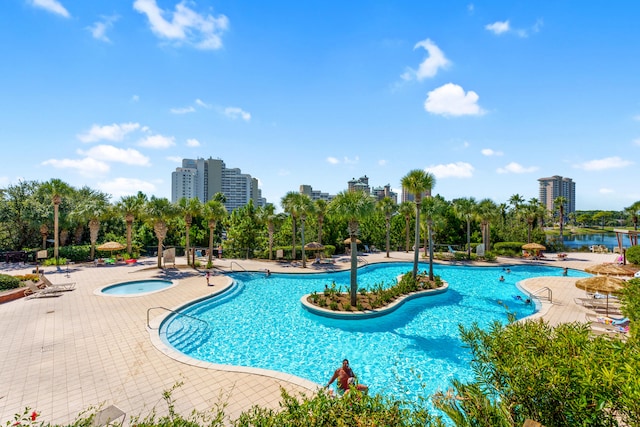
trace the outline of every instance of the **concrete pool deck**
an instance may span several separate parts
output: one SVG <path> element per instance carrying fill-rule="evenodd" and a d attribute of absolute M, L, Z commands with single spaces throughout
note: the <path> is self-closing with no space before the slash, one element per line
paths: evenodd
<path fill-rule="evenodd" d="M 185 363 L 167 356 L 152 345 L 147 327 L 147 312 L 152 307 L 176 308 L 189 301 L 204 297 L 226 286 L 228 279 L 224 274 L 211 275 L 212 287 L 208 287 L 203 273 L 187 268 L 157 270 L 155 258 L 142 260 L 136 265 L 111 266 L 73 265 L 59 270 L 45 266 L 46 277 L 53 283 L 76 282 L 76 289 L 51 298 L 20 299 L 0 305 L 0 363 L 0 424 L 4 424 L 27 407 L 37 411 L 45 422 L 64 424 L 72 423 L 77 415 L 91 407 L 114 404 L 127 413 L 127 424 L 130 416 L 146 416 L 154 407 L 158 414 L 165 414 L 167 409 L 162 397 L 163 392 L 178 383 L 183 384 L 172 393 L 176 411 L 185 415 L 225 404 L 224 413 L 233 420 L 253 405 L 278 409 L 281 387 L 294 394 L 307 392 L 312 388 L 311 383 L 282 375 L 276 377 Z M 574 298 L 584 296 L 584 292 L 573 286 L 576 277 L 531 278 L 521 285 L 530 293 L 547 286 L 553 293 L 552 303 L 544 301 L 538 315 L 552 324 L 585 320 L 586 309 L 574 303 Z M 163 291 L 133 298 L 106 297 L 93 294 L 96 289 L 118 282 L 147 278 L 165 278 L 179 281 L 178 285 Z M 222 259 L 213 263 L 222 272 L 243 270 L 297 273 L 349 268 L 350 262 L 338 262 L 333 266 L 314 267 L 309 262 L 306 269 L 294 265 L 274 262 Z M 581 270 L 591 265 L 615 261 L 615 254 L 569 253 L 566 260 L 560 262 L 553 255 L 535 264 Z M 369 254 L 363 258 L 367 263 L 413 261 L 413 253 L 394 252 L 386 259 L 385 253 Z M 0 263 L 0 273 L 15 275 L 30 273 L 34 266 Z M 151 320 L 165 314 L 167 310 L 156 308 L 148 312 Z M 500 258 L 497 264 L 512 265 L 522 262 L 509 258 Z M 184 259 L 178 259 L 178 264 L 185 264 Z"/>

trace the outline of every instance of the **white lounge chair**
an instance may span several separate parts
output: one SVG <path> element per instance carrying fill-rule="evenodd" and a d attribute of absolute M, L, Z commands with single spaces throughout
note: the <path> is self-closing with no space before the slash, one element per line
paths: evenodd
<path fill-rule="evenodd" d="M 70 291 L 74 290 L 76 286 L 76 282 L 58 283 L 52 283 L 47 280 L 45 280 L 45 289 L 55 289 L 59 291 Z"/>
<path fill-rule="evenodd" d="M 38 285 L 31 281 L 27 281 L 27 288 L 25 291 L 25 295 L 26 299 L 45 297 L 54 297 L 61 296 L 62 290 L 54 288 L 39 288 Z"/>

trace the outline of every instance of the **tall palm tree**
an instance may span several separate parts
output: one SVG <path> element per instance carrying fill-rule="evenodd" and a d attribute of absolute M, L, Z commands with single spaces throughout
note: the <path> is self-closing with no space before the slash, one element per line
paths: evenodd
<path fill-rule="evenodd" d="M 355 307 L 357 303 L 357 237 L 359 226 L 359 222 L 371 215 L 374 211 L 374 201 L 369 195 L 361 191 L 343 191 L 336 196 L 329 204 L 328 211 L 339 219 L 346 220 L 348 224 L 348 233 L 350 237 L 351 257 L 350 292 L 350 297 L 351 305 Z"/>
<path fill-rule="evenodd" d="M 481 223 L 481 231 L 483 240 L 483 244 L 486 251 L 490 251 L 491 240 L 490 235 L 491 232 L 490 227 L 492 221 L 498 218 L 500 214 L 498 205 L 490 199 L 486 198 L 477 203 L 477 215 Z"/>
<path fill-rule="evenodd" d="M 301 225 L 301 239 L 302 261 L 302 268 L 306 268 L 305 238 L 305 225 L 307 216 L 314 213 L 314 205 L 311 199 L 308 195 L 304 194 L 300 194 L 300 198 L 297 198 L 298 205 L 297 210 L 299 212 Z"/>
<path fill-rule="evenodd" d="M 314 209 L 317 221 L 318 227 L 318 243 L 322 244 L 322 234 L 324 221 L 326 214 L 328 206 L 328 201 L 321 199 L 317 199 L 314 203 Z"/>
<path fill-rule="evenodd" d="M 423 201 L 422 208 L 425 217 L 427 228 L 429 250 L 429 280 L 434 281 L 433 268 L 433 256 L 434 252 L 433 241 L 433 223 L 436 218 L 444 214 L 446 207 L 444 200 L 439 197 L 428 197 Z"/>
<path fill-rule="evenodd" d="M 471 222 L 475 216 L 475 210 L 476 202 L 474 198 L 471 197 L 467 198 L 461 198 L 453 200 L 453 208 L 455 213 L 457 217 L 465 221 L 466 221 L 467 249 L 467 256 L 469 260 L 471 257 L 471 248 L 470 237 L 471 233 L 470 228 Z"/>
<path fill-rule="evenodd" d="M 116 205 L 117 209 L 124 217 L 126 225 L 126 237 L 127 253 L 132 256 L 132 233 L 133 223 L 135 219 L 140 213 L 142 208 L 147 201 L 147 196 L 143 193 L 139 191 L 136 195 L 123 196 Z"/>
<path fill-rule="evenodd" d="M 203 215 L 208 224 L 209 232 L 209 238 L 208 255 L 207 266 L 212 265 L 212 256 L 214 244 L 214 237 L 215 229 L 218 223 L 226 218 L 228 214 L 227 210 L 222 202 L 213 198 L 206 202 L 203 207 Z"/>
<path fill-rule="evenodd" d="M 297 230 L 297 220 L 303 216 L 304 216 L 302 227 L 304 229 L 304 222 L 308 213 L 310 213 L 312 208 L 309 196 L 296 192 L 292 191 L 285 194 L 281 200 L 281 204 L 285 212 L 291 216 L 292 222 L 292 257 L 294 261 L 296 258 L 296 245 L 295 245 Z M 304 242 L 302 243 L 303 259 L 303 266 L 305 265 L 304 254 Z"/>
<path fill-rule="evenodd" d="M 560 239 L 561 245 L 564 245 L 564 237 L 563 233 L 564 223 L 564 215 L 565 207 L 568 201 L 565 197 L 559 196 L 554 199 L 553 204 L 555 209 L 559 210 L 560 230 Z"/>
<path fill-rule="evenodd" d="M 540 214 L 539 204 L 528 203 L 530 204 L 523 205 L 520 209 L 519 214 L 520 218 L 524 219 L 527 224 L 527 243 L 531 243 L 531 235 L 535 221 L 539 218 Z"/>
<path fill-rule="evenodd" d="M 184 218 L 186 232 L 185 233 L 185 254 L 187 262 L 187 265 L 195 266 L 195 252 L 193 255 L 193 261 L 190 263 L 190 230 L 194 217 L 200 215 L 202 211 L 202 202 L 196 197 L 192 198 L 182 198 L 178 200 L 177 206 L 177 210 Z"/>
<path fill-rule="evenodd" d="M 400 204 L 398 208 L 398 213 L 404 217 L 405 221 L 405 252 L 408 253 L 410 245 L 410 225 L 411 219 L 415 209 L 411 202 L 405 201 Z"/>
<path fill-rule="evenodd" d="M 393 215 L 397 212 L 398 208 L 397 204 L 391 198 L 387 196 L 380 200 L 377 204 L 377 209 L 383 214 L 385 218 L 386 238 L 386 258 L 390 258 L 390 237 L 391 219 Z"/>
<path fill-rule="evenodd" d="M 158 241 L 157 254 L 157 268 L 162 269 L 163 242 L 166 237 L 168 229 L 167 220 L 171 219 L 176 214 L 174 205 L 166 198 L 157 198 L 156 196 L 152 196 L 145 206 L 144 210 L 146 222 L 152 227 Z"/>
<path fill-rule="evenodd" d="M 269 203 L 260 210 L 259 215 L 262 223 L 267 225 L 268 241 L 268 259 L 271 260 L 273 259 L 273 246 L 275 230 L 275 223 L 277 216 L 275 212 L 275 206 Z"/>
<path fill-rule="evenodd" d="M 435 177 L 431 174 L 421 169 L 416 169 L 411 171 L 401 179 L 401 186 L 414 196 L 415 208 L 415 225 L 414 248 L 414 261 L 412 273 L 412 276 L 414 280 L 416 279 L 418 268 L 420 241 L 420 215 L 422 199 L 426 192 L 430 195 L 430 193 L 435 183 Z"/>
<path fill-rule="evenodd" d="M 70 193 L 73 188 L 58 178 L 54 178 L 42 184 L 41 188 L 51 199 L 54 209 L 54 257 L 57 261 L 59 257 L 59 207 L 62 201 L 63 197 Z"/>
<path fill-rule="evenodd" d="M 634 225 L 634 230 L 638 230 L 638 217 L 640 214 L 640 201 L 637 201 L 630 206 L 624 209 L 625 213 L 629 216 L 631 217 L 633 225 Z"/>

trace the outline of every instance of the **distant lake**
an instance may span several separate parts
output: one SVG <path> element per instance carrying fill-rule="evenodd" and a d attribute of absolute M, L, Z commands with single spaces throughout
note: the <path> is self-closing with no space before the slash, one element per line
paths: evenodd
<path fill-rule="evenodd" d="M 615 233 L 600 233 L 596 234 L 579 234 L 567 236 L 564 237 L 564 246 L 570 249 L 578 249 L 584 246 L 588 247 L 592 245 L 604 245 L 611 251 L 613 248 L 618 246 L 617 238 Z M 624 236 L 623 241 L 623 247 L 628 248 L 630 245 L 628 236 Z M 552 238 L 558 238 L 558 236 L 552 236 Z"/>

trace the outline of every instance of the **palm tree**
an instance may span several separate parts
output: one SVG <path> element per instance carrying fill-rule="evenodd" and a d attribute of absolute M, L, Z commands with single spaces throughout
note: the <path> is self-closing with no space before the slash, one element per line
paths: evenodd
<path fill-rule="evenodd" d="M 527 243 L 531 243 L 531 235 L 533 227 L 534 222 L 539 218 L 541 212 L 540 211 L 539 204 L 530 203 L 521 207 L 519 212 L 519 216 L 525 220 L 527 224 Z"/>
<path fill-rule="evenodd" d="M 185 198 L 178 199 L 177 207 L 177 211 L 184 216 L 186 233 L 185 234 L 185 254 L 187 262 L 187 265 L 195 266 L 195 251 L 193 255 L 193 263 L 190 262 L 190 230 L 194 216 L 200 215 L 202 211 L 202 203 L 198 198 L 194 197 L 189 199 Z"/>
<path fill-rule="evenodd" d="M 445 202 L 439 197 L 427 197 L 422 204 L 422 210 L 424 214 L 427 226 L 428 241 L 429 249 L 429 280 L 434 281 L 433 268 L 433 255 L 434 251 L 433 244 L 433 224 L 434 220 L 445 212 L 446 206 Z"/>
<path fill-rule="evenodd" d="M 640 201 L 637 201 L 630 206 L 624 209 L 625 213 L 631 217 L 634 225 L 634 230 L 638 230 L 638 217 L 640 214 Z"/>
<path fill-rule="evenodd" d="M 207 265 L 208 267 L 212 265 L 212 257 L 214 242 L 214 233 L 218 222 L 223 220 L 228 214 L 223 202 L 215 199 L 215 197 L 206 202 L 203 207 L 203 214 L 208 223 L 209 233 L 209 237 L 208 258 Z"/>
<path fill-rule="evenodd" d="M 470 228 L 471 222 L 475 216 L 475 210 L 476 202 L 474 198 L 470 197 L 468 198 L 461 198 L 453 200 L 453 205 L 454 211 L 457 217 L 465 221 L 467 226 L 466 228 L 467 242 L 467 256 L 469 260 L 471 257 Z"/>
<path fill-rule="evenodd" d="M 565 207 L 568 201 L 565 197 L 559 196 L 554 199 L 553 204 L 555 209 L 558 209 L 559 213 L 560 227 L 560 239 L 561 245 L 563 245 L 564 239 L 563 233 L 564 223 L 564 213 Z"/>
<path fill-rule="evenodd" d="M 297 202 L 299 195 L 301 194 L 293 191 L 290 191 L 283 196 L 281 200 L 281 204 L 285 212 L 289 214 L 291 218 L 292 222 L 292 259 L 295 260 L 296 258 L 296 248 L 295 244 L 296 238 L 296 224 L 297 218 L 299 214 L 297 210 L 299 203 Z"/>
<path fill-rule="evenodd" d="M 355 307 L 357 303 L 357 241 L 356 237 L 358 232 L 359 222 L 366 218 L 374 212 L 374 201 L 369 195 L 361 191 L 343 191 L 334 198 L 329 205 L 328 211 L 339 219 L 346 220 L 348 224 L 348 232 L 350 237 L 351 257 L 350 294 L 351 305 Z"/>
<path fill-rule="evenodd" d="M 153 229 L 158 241 L 157 254 L 157 267 L 162 269 L 163 242 L 166 237 L 168 229 L 166 221 L 175 215 L 175 208 L 167 198 L 159 198 L 152 196 L 145 206 L 144 212 L 146 221 Z"/>
<path fill-rule="evenodd" d="M 429 195 L 435 183 L 435 177 L 431 174 L 421 169 L 416 169 L 411 171 L 401 179 L 401 184 L 403 188 L 414 196 L 415 208 L 415 225 L 414 248 L 414 261 L 412 273 L 412 277 L 415 281 L 417 275 L 420 243 L 420 215 L 422 199 L 425 193 Z"/>
<path fill-rule="evenodd" d="M 324 221 L 326 214 L 328 206 L 328 201 L 321 199 L 317 199 L 314 203 L 314 210 L 316 215 L 318 227 L 318 243 L 322 244 L 322 232 Z"/>
<path fill-rule="evenodd" d="M 50 196 L 54 209 L 54 257 L 57 261 L 59 257 L 59 206 L 61 203 L 64 196 L 71 192 L 72 187 L 59 179 L 54 178 L 42 184 L 41 189 Z"/>
<path fill-rule="evenodd" d="M 262 222 L 267 225 L 268 241 L 268 259 L 272 261 L 273 255 L 273 245 L 275 229 L 275 223 L 277 216 L 275 212 L 275 206 L 272 204 L 268 204 L 262 208 L 259 215 Z"/>
<path fill-rule="evenodd" d="M 391 219 L 393 215 L 397 212 L 398 208 L 397 204 L 388 196 L 377 202 L 377 209 L 383 214 L 385 218 L 386 238 L 386 257 L 389 258 L 390 256 L 390 235 Z"/>
<path fill-rule="evenodd" d="M 410 221 L 415 209 L 411 202 L 405 201 L 400 204 L 398 208 L 398 213 L 404 217 L 405 221 L 405 252 L 408 253 L 410 245 Z"/>
<path fill-rule="evenodd" d="M 308 195 L 300 193 L 300 197 L 297 200 L 298 205 L 296 209 L 299 212 L 301 224 L 301 236 L 302 264 L 302 268 L 306 268 L 305 238 L 305 223 L 308 215 L 314 213 L 314 205 L 311 199 Z"/>
<path fill-rule="evenodd" d="M 481 231 L 483 240 L 483 244 L 486 251 L 490 251 L 490 245 L 491 241 L 490 236 L 490 226 L 491 222 L 499 216 L 499 208 L 492 200 L 487 198 L 480 201 L 477 206 L 477 214 L 481 222 Z"/>
<path fill-rule="evenodd" d="M 132 243 L 132 229 L 135 218 L 139 215 L 142 208 L 147 201 L 147 196 L 143 193 L 139 191 L 136 195 L 123 196 L 117 204 L 117 209 L 124 217 L 126 224 L 126 237 L 127 253 L 131 256 L 133 256 Z"/>

